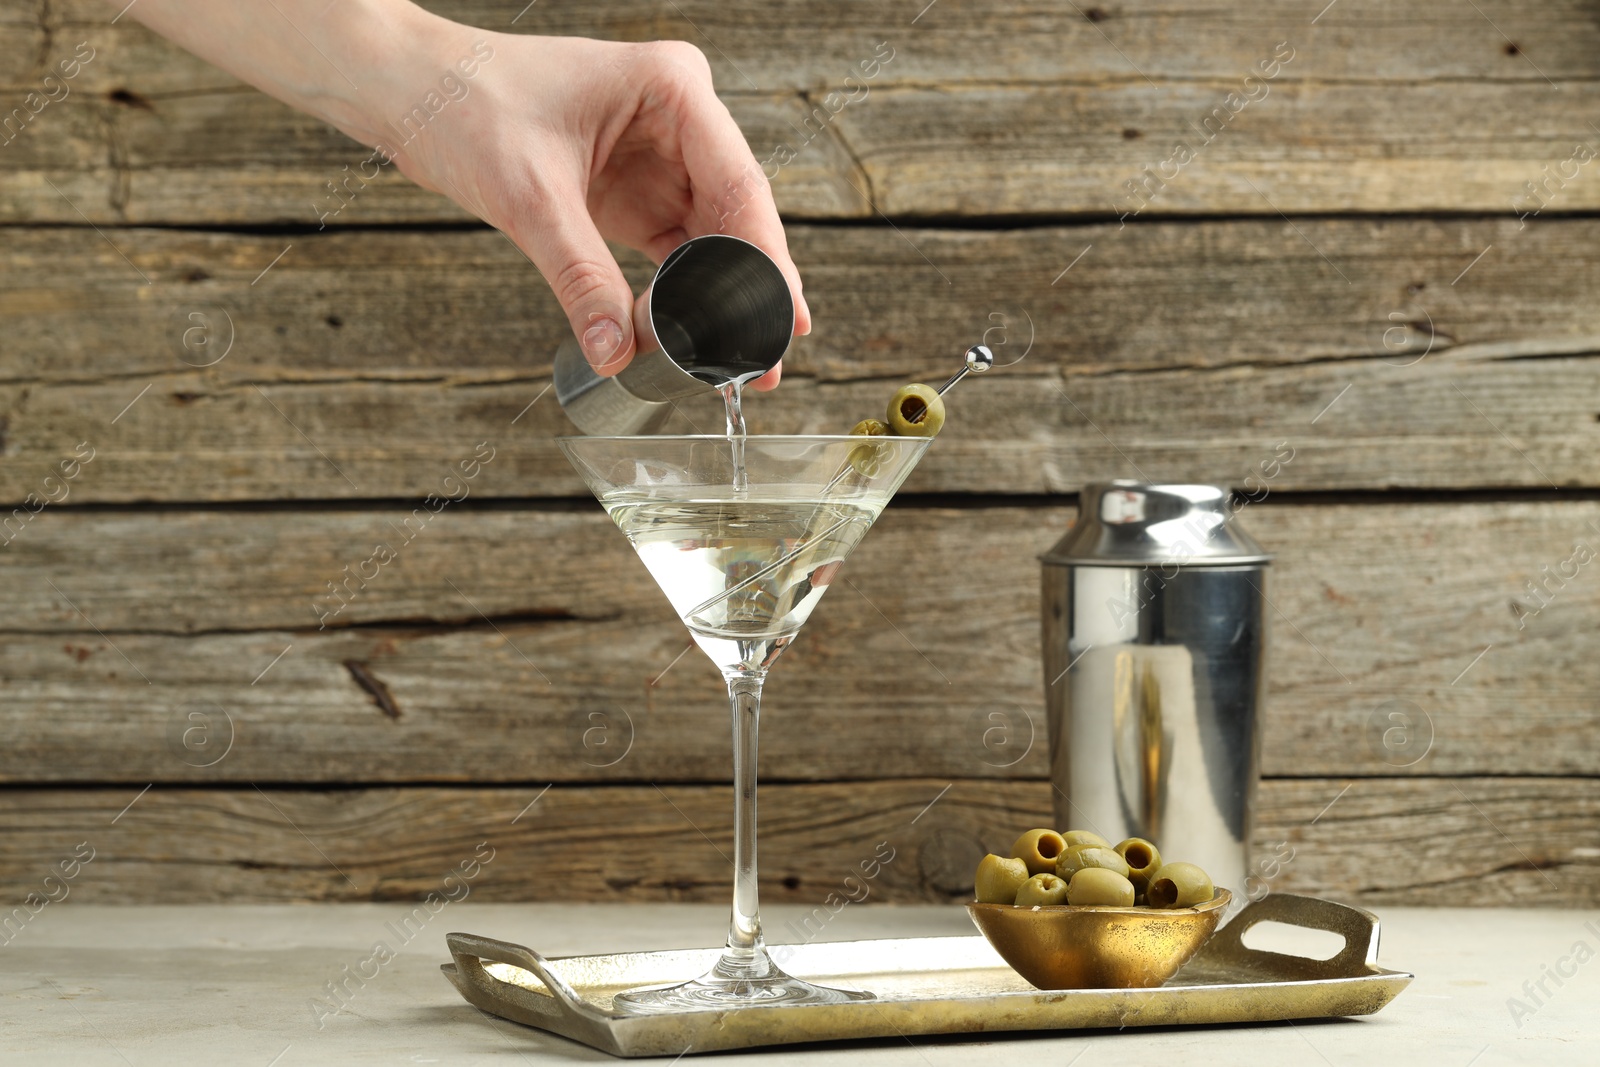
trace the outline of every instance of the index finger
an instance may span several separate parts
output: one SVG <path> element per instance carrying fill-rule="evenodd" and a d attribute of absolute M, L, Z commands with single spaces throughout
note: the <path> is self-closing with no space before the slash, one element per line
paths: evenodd
<path fill-rule="evenodd" d="M 770 255 L 787 279 L 795 305 L 795 335 L 805 335 L 811 331 L 811 317 L 798 271 L 789 254 L 786 237 L 767 177 L 730 113 L 707 84 L 691 103 L 682 132 L 683 159 L 695 196 L 695 222 L 702 233 L 720 232 L 749 241 Z"/>

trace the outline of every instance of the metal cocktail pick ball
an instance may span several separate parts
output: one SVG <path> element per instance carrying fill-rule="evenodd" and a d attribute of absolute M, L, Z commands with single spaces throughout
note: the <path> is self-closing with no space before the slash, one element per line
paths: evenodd
<path fill-rule="evenodd" d="M 965 353 L 966 365 L 943 384 L 937 391 L 942 396 L 970 372 L 985 372 L 994 365 L 994 355 L 988 347 L 980 344 L 968 348 Z"/>

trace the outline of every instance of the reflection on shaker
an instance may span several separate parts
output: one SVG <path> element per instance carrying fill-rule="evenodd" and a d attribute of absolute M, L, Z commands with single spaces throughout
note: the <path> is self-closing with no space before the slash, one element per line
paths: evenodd
<path fill-rule="evenodd" d="M 1117 734 L 1114 751 L 1118 780 L 1117 797 L 1124 826 L 1145 825 L 1148 840 L 1169 840 L 1161 817 L 1165 807 L 1174 750 L 1190 739 L 1173 737 L 1173 730 L 1184 730 L 1185 716 L 1193 714 L 1193 693 L 1190 658 L 1185 648 L 1117 648 L 1112 720 Z M 1174 702 L 1172 717 L 1163 718 L 1163 699 Z M 1151 813 L 1142 819 L 1140 813 Z"/>
<path fill-rule="evenodd" d="M 1187 647 L 1121 644 L 1090 649 L 1078 662 L 1073 675 L 1073 694 L 1082 694 L 1075 708 L 1068 772 L 1076 818 L 1112 841 L 1139 835 L 1158 842 L 1176 859 L 1204 856 L 1218 885 L 1243 885 L 1243 864 L 1227 858 L 1242 847 L 1237 821 L 1227 817 L 1231 806 L 1224 803 L 1181 803 L 1182 798 L 1210 798 L 1215 791 L 1196 689 L 1194 656 Z"/>

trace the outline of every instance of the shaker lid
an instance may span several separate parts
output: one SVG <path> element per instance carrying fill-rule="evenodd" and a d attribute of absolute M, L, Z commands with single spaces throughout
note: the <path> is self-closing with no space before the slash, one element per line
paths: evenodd
<path fill-rule="evenodd" d="M 1163 564 L 1221 566 L 1271 562 L 1271 556 L 1234 521 L 1229 489 L 1195 484 L 1148 484 L 1125 480 L 1086 485 L 1080 495 L 1080 515 L 1074 527 L 1040 559 L 1047 564 L 1121 566 Z"/>

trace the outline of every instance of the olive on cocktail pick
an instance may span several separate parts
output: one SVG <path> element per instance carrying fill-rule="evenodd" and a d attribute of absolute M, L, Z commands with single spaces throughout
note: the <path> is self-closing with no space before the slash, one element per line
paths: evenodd
<path fill-rule="evenodd" d="M 887 422 L 876 419 L 863 419 L 851 429 L 850 436 L 895 436 L 934 437 L 946 421 L 942 396 L 968 373 L 985 371 L 994 364 L 993 352 L 984 345 L 974 345 L 965 351 L 965 366 L 936 390 L 924 384 L 918 383 L 902 387 L 892 399 L 887 412 Z M 882 467 L 880 449 L 865 444 L 852 450 L 849 457 L 849 466 L 867 478 L 875 476 Z"/>
<path fill-rule="evenodd" d="M 875 477 L 881 472 L 884 460 L 883 451 L 877 444 L 865 443 L 852 448 L 848 456 L 849 465 L 842 474 L 852 468 L 866 478 Z M 890 435 L 890 430 L 884 423 L 874 419 L 863 419 L 849 433 L 853 436 L 879 437 Z"/>
<path fill-rule="evenodd" d="M 942 396 L 970 372 L 984 372 L 993 365 L 994 355 L 988 347 L 980 344 L 969 347 L 964 354 L 965 365 L 936 390 L 921 383 L 914 383 L 899 390 L 889 405 L 887 423 L 876 419 L 863 419 L 850 430 L 850 435 L 879 436 L 891 433 L 904 436 L 934 436 L 943 423 Z"/>
<path fill-rule="evenodd" d="M 902 387 L 892 398 L 887 411 L 887 420 L 891 431 L 900 436 L 934 437 L 941 430 L 945 420 L 945 412 L 942 396 L 970 372 L 983 372 L 993 365 L 994 359 L 992 351 L 984 345 L 974 345 L 965 351 L 965 365 L 936 390 L 922 383 L 915 383 Z"/>
<path fill-rule="evenodd" d="M 921 383 L 904 385 L 895 393 L 888 406 L 887 419 L 891 431 L 898 436 L 915 437 L 932 437 L 937 435 L 945 422 L 946 413 L 942 398 L 933 388 Z"/>

